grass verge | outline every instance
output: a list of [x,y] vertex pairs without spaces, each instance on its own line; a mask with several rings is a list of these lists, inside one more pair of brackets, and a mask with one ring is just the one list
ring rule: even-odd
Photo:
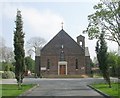
[[[110,95],[108,96],[120,96],[119,94],[120,90],[119,86],[120,88],[119,84],[120,85],[119,83],[112,83],[112,87],[110,89],[107,84],[103,83],[99,83],[101,84],[94,84],[91,86],[98,90],[104,93],[105,94]],[[118,97],[118,98],[119,98],[120,97]]]
[[[32,84],[26,85],[22,85],[22,90],[18,90],[18,86],[15,84],[2,84],[1,86],[0,84],[0,88],[2,85],[2,89],[0,89],[1,90],[3,91],[1,91],[0,92],[2,92],[2,98],[6,98],[6,97],[9,98],[10,97],[11,98],[16,98],[14,97],[18,96],[28,90],[34,86],[36,86]],[[8,97],[7,97],[7,96],[8,96]]]

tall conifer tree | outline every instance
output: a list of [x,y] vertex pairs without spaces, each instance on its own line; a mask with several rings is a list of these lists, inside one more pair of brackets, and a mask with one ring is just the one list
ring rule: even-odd
[[107,44],[104,38],[104,32],[102,32],[100,36],[98,41],[97,42],[96,50],[98,62],[99,63],[99,67],[102,73],[103,77],[109,85],[110,89],[111,87],[111,85],[109,73],[108,59],[107,46]]
[[14,57],[16,61],[15,66],[15,76],[17,80],[19,89],[21,89],[21,84],[23,80],[24,76],[25,69],[24,56],[25,58],[24,45],[24,38],[23,27],[23,23],[22,18],[21,11],[17,10],[16,21],[15,20],[16,27],[14,33],[14,51],[15,57]]

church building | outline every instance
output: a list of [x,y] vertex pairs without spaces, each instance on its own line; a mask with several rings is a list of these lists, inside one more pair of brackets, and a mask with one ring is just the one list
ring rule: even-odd
[[37,74],[41,74],[42,76],[47,75],[75,75],[90,74],[91,70],[90,63],[91,63],[90,56],[88,49],[88,47],[85,47],[85,37],[81,35],[77,37],[77,42],[66,33],[62,27],[62,31],[61,29],[56,36],[52,39],[42,48],[40,52],[40,56],[36,56],[36,72]]

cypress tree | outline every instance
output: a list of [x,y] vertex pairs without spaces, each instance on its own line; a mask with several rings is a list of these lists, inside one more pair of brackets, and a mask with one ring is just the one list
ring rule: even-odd
[[19,89],[21,89],[22,82],[24,77],[25,69],[24,56],[25,58],[24,43],[24,36],[25,34],[23,32],[23,23],[22,18],[21,11],[17,10],[16,21],[15,20],[16,27],[14,33],[14,51],[15,57],[14,57],[16,62],[15,63],[15,77],[16,77]]
[[101,34],[98,41],[97,42],[96,50],[98,62],[99,63],[99,67],[102,73],[104,79],[105,79],[111,89],[111,85],[109,72],[108,59],[107,61],[108,57],[107,48],[107,44],[104,38],[104,32],[102,33]]

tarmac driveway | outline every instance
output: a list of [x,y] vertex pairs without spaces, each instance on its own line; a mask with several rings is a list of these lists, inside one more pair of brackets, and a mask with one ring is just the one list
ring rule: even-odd
[[95,98],[101,97],[99,98],[104,98],[104,97],[92,89],[87,86],[87,84],[89,84],[95,82],[104,82],[104,80],[102,79],[98,79],[87,78],[83,79],[26,79],[24,80],[24,84],[36,84],[40,85],[36,88],[32,90],[27,92],[24,96],[95,96]]

